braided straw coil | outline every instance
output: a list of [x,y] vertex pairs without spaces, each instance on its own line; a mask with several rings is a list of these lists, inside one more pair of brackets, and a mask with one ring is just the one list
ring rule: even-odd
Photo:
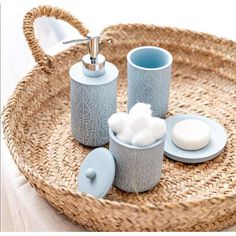
[[32,70],[17,86],[4,109],[3,120],[3,128],[6,140],[14,160],[20,170],[26,177],[32,186],[57,209],[71,220],[83,225],[88,229],[99,231],[205,231],[220,230],[236,223],[236,43],[210,35],[172,28],[138,24],[118,25],[108,27],[102,33],[102,52],[108,60],[118,66],[120,73],[118,84],[118,111],[126,111],[127,84],[126,73],[126,55],[132,48],[143,45],[153,45],[163,47],[172,53],[174,60],[169,111],[167,116],[176,114],[189,113],[194,113],[206,116],[217,120],[225,127],[228,135],[227,145],[221,155],[211,161],[194,165],[177,162],[164,158],[161,182],[153,189],[141,194],[131,194],[112,188],[106,199],[97,199],[77,191],[77,177],[81,162],[91,149],[81,145],[72,138],[70,131],[70,117],[69,80],[68,71],[71,65],[79,61],[87,50],[85,45],[76,45],[52,57],[45,54],[39,44],[34,34],[33,21],[40,16],[51,16],[66,21],[77,29],[82,35],[86,35],[88,31],[78,20],[63,10],[46,6],[40,6],[27,13],[24,20],[24,32],[28,43],[37,64]]

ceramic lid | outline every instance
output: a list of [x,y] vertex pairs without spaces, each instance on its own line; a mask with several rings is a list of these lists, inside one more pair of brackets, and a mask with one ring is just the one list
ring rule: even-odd
[[[166,156],[174,160],[186,163],[201,163],[212,159],[219,155],[223,150],[226,144],[227,140],[227,136],[224,127],[217,122],[213,120],[203,116],[186,114],[187,115],[178,115],[172,116],[166,119],[167,133],[166,137],[164,150]],[[197,150],[184,150],[176,146],[172,141],[172,130],[176,123],[186,119],[196,119],[200,120],[204,122],[209,126],[211,133],[210,141],[208,145],[201,149]]]
[[109,191],[112,186],[115,176],[115,162],[113,156],[109,150],[105,148],[101,147],[95,149],[88,154],[85,158],[80,168],[80,171],[78,177],[78,190],[85,193],[90,194],[98,198],[104,197]]

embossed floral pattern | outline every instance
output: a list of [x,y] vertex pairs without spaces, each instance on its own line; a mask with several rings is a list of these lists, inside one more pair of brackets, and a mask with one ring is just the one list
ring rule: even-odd
[[71,79],[71,128],[73,136],[82,144],[89,146],[101,146],[109,142],[108,125],[107,120],[112,114],[116,112],[116,100],[117,102],[116,93],[116,80],[104,85],[89,85],[89,86],[78,83]]
[[126,146],[116,142],[113,138],[110,138],[109,148],[113,155],[115,159],[116,165],[116,171],[114,185],[122,190],[129,192],[141,192],[146,191],[154,187],[160,180],[161,173],[162,169],[163,158],[164,146],[164,138],[158,145],[145,149],[140,149],[130,148]]
[[160,70],[143,70],[132,66],[132,65],[128,64],[128,111],[138,102],[142,102],[150,104],[153,111],[153,115],[160,117],[165,117],[164,116],[168,109],[169,95],[169,91],[171,79],[171,66]]

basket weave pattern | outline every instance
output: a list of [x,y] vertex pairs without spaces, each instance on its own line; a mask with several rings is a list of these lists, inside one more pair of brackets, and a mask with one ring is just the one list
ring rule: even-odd
[[134,24],[110,26],[102,31],[102,54],[119,68],[120,72],[118,83],[118,111],[126,111],[127,86],[126,71],[126,54],[134,47],[145,45],[153,45],[163,47],[172,53],[174,60],[169,110],[168,115],[188,113],[194,113],[206,116],[217,120],[225,127],[228,135],[228,141],[223,153],[213,160],[202,164],[193,165],[180,163],[164,158],[164,163],[161,181],[153,190],[140,194],[125,193],[113,187],[105,199],[97,199],[77,191],[77,177],[81,162],[91,149],[81,145],[75,141],[70,132],[70,114],[69,81],[68,71],[71,65],[79,61],[87,51],[86,45],[75,45],[53,57],[46,55],[43,51],[34,35],[33,21],[40,16],[50,16],[67,21],[79,31],[82,35],[86,35],[88,31],[79,21],[68,13],[60,9],[47,6],[41,6],[30,11],[26,16],[24,22],[24,32],[37,64],[32,70],[18,85],[5,108],[3,116],[3,127],[7,143],[15,162],[20,170],[41,195],[70,219],[85,226],[87,229],[103,231],[203,231],[220,230],[236,223],[236,43],[205,34],[165,27],[159,27],[151,25]]

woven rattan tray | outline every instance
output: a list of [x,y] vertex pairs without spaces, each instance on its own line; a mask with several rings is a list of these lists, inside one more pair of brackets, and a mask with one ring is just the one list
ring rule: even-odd
[[188,113],[194,113],[202,115],[218,120],[226,129],[228,136],[228,142],[222,154],[213,160],[202,164],[193,165],[180,163],[164,158],[164,163],[161,181],[153,190],[140,194],[129,194],[113,188],[105,199],[97,199],[77,191],[77,175],[79,171],[81,161],[91,149],[81,145],[74,140],[70,132],[70,111],[68,71],[71,65],[79,61],[87,50],[85,45],[75,45],[53,57],[46,56],[35,38],[33,24],[34,20],[41,16],[52,16],[66,21],[79,30],[82,35],[86,35],[88,31],[78,20],[65,11],[47,6],[42,6],[29,11],[24,20],[24,33],[38,65],[19,83],[4,110],[3,121],[4,134],[9,148],[18,167],[37,191],[55,207],[73,221],[83,225],[89,230],[108,231],[200,231],[220,230],[236,223],[236,43],[205,34],[172,28],[138,24],[117,25],[106,28],[102,33],[102,52],[108,60],[117,65],[120,71],[118,87],[118,111],[126,111],[126,55],[129,50],[140,45],[157,45],[170,51],[174,57],[173,76],[170,98],[169,115]]

